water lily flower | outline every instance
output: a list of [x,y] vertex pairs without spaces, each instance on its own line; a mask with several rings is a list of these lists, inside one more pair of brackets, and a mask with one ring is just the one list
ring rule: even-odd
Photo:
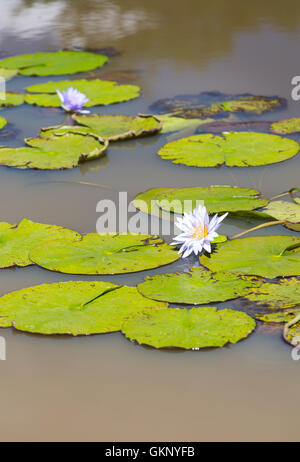
[[82,93],[76,89],[72,87],[69,87],[68,89],[61,92],[58,90],[56,90],[57,94],[59,97],[62,103],[61,107],[67,112],[75,112],[83,114],[85,113],[89,113],[89,111],[83,110],[82,109],[83,107],[89,100],[84,93]]
[[190,213],[184,213],[183,218],[177,218],[176,226],[184,232],[174,238],[174,242],[170,245],[181,245],[178,253],[183,254],[182,258],[189,256],[193,251],[196,255],[204,250],[210,253],[211,251],[211,241],[218,237],[218,233],[216,231],[222,222],[229,213],[224,214],[220,218],[217,214],[210,220],[205,206],[199,204],[199,207],[194,209],[194,211]]

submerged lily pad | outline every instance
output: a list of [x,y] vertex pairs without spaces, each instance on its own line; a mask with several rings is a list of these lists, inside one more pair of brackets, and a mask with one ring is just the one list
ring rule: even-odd
[[5,118],[1,117],[0,118],[0,130],[6,126],[7,124],[7,120]]
[[208,347],[221,347],[228,343],[235,343],[242,339],[247,337],[255,328],[255,321],[245,313],[236,311],[230,309],[218,310],[212,307],[204,307],[202,308],[194,308],[190,310],[182,309],[162,309],[138,314],[123,324],[122,331],[129,340],[157,348],[162,348],[175,347],[185,349],[196,349]]
[[0,66],[0,78],[2,78],[6,81],[10,80],[15,76],[18,74],[18,69],[9,69],[1,68]]
[[279,134],[290,134],[300,132],[300,118],[290,118],[292,119],[288,119],[277,122],[272,123],[270,127],[271,131],[272,131]]
[[164,159],[169,160],[176,164],[183,164],[188,166],[201,167],[215,167],[224,164],[230,167],[235,166],[243,167],[265,165],[280,162],[295,156],[299,150],[299,144],[293,140],[275,135],[261,133],[243,132],[233,132],[229,133],[223,133],[223,137],[211,134],[196,135],[168,143],[157,153]]
[[59,334],[82,335],[96,334],[119,331],[127,318],[144,310],[152,310],[165,308],[167,304],[156,302],[141,296],[134,287],[122,287],[106,282],[84,281],[72,281],[59,283],[41,285],[6,294],[0,298],[0,327],[8,327],[12,326],[19,330],[33,333],[46,334]]
[[0,164],[21,169],[47,169],[51,170],[58,169],[68,169],[76,167],[83,161],[95,159],[101,157],[104,153],[108,145],[108,141],[102,141],[97,137],[91,135],[75,134],[70,133],[60,136],[53,136],[49,139],[33,138],[25,140],[27,146],[18,148],[0,147]]
[[216,251],[210,256],[203,255],[199,261],[213,272],[222,271],[237,272],[237,273],[261,276],[271,279],[280,276],[295,276],[300,275],[300,238],[288,236],[266,236],[264,237],[250,237],[241,239],[237,239],[218,245]]
[[141,294],[148,298],[173,303],[196,304],[202,304],[215,302],[219,302],[247,295],[249,291],[259,285],[259,279],[252,277],[243,276],[236,274],[219,272],[214,274],[201,267],[193,267],[190,273],[175,273],[158,275],[146,278],[145,282],[138,285],[138,289]]
[[273,201],[268,204],[263,210],[267,214],[276,219],[282,221],[286,221],[292,223],[300,223],[300,206],[294,203],[278,200],[280,201]]
[[240,122],[232,121],[226,120],[214,120],[212,123],[208,123],[201,128],[201,132],[222,134],[223,132],[227,132],[234,131],[232,132],[243,131],[243,132],[250,131],[250,132],[257,131],[268,132],[270,127],[270,122],[262,121],[246,121]]
[[85,94],[89,100],[84,107],[88,107],[100,105],[107,105],[127,101],[136,98],[140,95],[140,87],[133,85],[118,85],[117,82],[96,80],[68,80],[64,81],[50,82],[33,85],[27,88],[28,93],[26,94],[25,99],[26,103],[47,107],[61,107],[61,102],[56,92],[57,89],[61,91],[65,90],[70,87],[72,87]]
[[281,98],[275,97],[258,96],[249,94],[235,95],[230,95],[217,92],[204,92],[197,95],[182,95],[172,98],[159,100],[150,106],[151,111],[160,113],[171,112],[175,112],[179,117],[188,118],[203,118],[219,116],[223,116],[227,113],[242,112],[247,112],[255,114],[261,114],[268,111],[272,111],[280,108],[286,105],[286,101]]
[[24,267],[33,264],[29,257],[29,251],[38,245],[53,239],[71,239],[80,238],[80,234],[74,231],[58,226],[36,223],[25,218],[16,225],[9,224],[4,222],[0,223],[0,267],[4,268],[16,266]]
[[92,70],[102,66],[108,61],[107,57],[103,55],[88,52],[70,51],[59,51],[46,53],[41,52],[33,54],[28,54],[11,57],[0,60],[0,67],[7,69],[18,69],[20,74],[30,76],[42,76],[68,74]]
[[140,115],[136,117],[119,115],[103,115],[95,114],[90,116],[78,115],[74,115],[73,118],[78,125],[72,126],[62,126],[45,128],[41,130],[41,135],[47,137],[52,134],[63,134],[68,132],[79,133],[87,133],[104,138],[110,141],[115,141],[128,139],[151,135],[159,132],[161,128],[161,123],[155,117],[143,115]]
[[91,233],[73,241],[68,240],[64,241],[53,241],[35,248],[30,254],[31,260],[40,266],[50,270],[71,274],[117,274],[135,272],[150,269],[169,264],[177,260],[179,257],[175,249],[167,244],[161,239],[157,237],[141,234],[101,234]]
[[[262,199],[259,192],[253,189],[229,186],[211,186],[207,188],[201,187],[195,187],[178,189],[174,189],[166,192],[162,192],[157,198],[159,206],[164,210],[176,213],[191,212],[197,205],[197,201],[203,201],[203,202],[209,213],[226,212],[232,212],[245,210],[248,211],[263,207],[268,204],[268,200]],[[191,201],[190,206],[188,203],[184,204],[185,201]]]
[[25,95],[21,94],[22,93],[6,92],[0,91],[0,107],[5,107],[18,106],[23,104],[25,100]]

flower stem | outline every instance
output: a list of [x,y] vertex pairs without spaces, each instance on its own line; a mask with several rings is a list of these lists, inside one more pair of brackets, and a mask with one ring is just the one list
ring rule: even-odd
[[277,220],[276,221],[268,222],[249,229],[243,232],[233,236],[231,239],[235,239],[240,237],[250,232],[264,228],[281,224],[283,224],[286,222],[283,220],[281,221]]

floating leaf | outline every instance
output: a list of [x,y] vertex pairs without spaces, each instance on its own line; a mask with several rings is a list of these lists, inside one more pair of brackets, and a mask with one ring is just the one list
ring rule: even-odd
[[68,132],[79,133],[86,133],[106,139],[110,141],[115,141],[146,136],[158,133],[161,128],[161,124],[155,117],[143,115],[140,115],[136,117],[119,115],[103,115],[96,114],[88,116],[74,115],[73,118],[79,125],[71,126],[62,126],[45,128],[41,130],[41,135],[47,137],[52,134],[63,134]]
[[27,93],[24,100],[29,104],[33,104],[46,107],[61,107],[61,102],[56,93],[57,89],[61,91],[65,90],[70,87],[75,88],[86,95],[89,101],[85,106],[86,107],[101,105],[107,105],[130,100],[136,98],[140,95],[140,89],[138,86],[130,85],[118,85],[117,82],[96,80],[70,80],[66,81],[49,82],[33,85],[27,88],[27,91],[34,94]]
[[292,308],[300,305],[300,280],[293,278],[291,279],[283,279],[278,282],[280,283],[273,284],[269,283],[265,283],[256,288],[254,287],[252,291],[246,296],[247,299],[260,305],[267,305],[269,309],[274,309],[272,310],[281,309]]
[[295,346],[299,347],[300,345],[300,313],[298,313],[295,317],[290,320],[285,326],[283,335],[285,340],[293,346]]
[[195,129],[202,125],[208,124],[214,119],[188,119],[176,116],[172,114],[167,114],[163,115],[156,115],[155,117],[161,121],[162,125],[162,133],[170,133],[183,130],[190,129]]
[[133,205],[139,210],[143,212],[154,216],[161,217],[163,212],[160,208],[158,204],[157,200],[162,193],[172,191],[175,189],[173,188],[153,188],[141,193],[140,193],[135,197],[133,201]]
[[18,69],[5,69],[0,67],[0,77],[6,81],[11,80],[12,78],[18,74]]
[[242,132],[223,133],[223,137],[211,134],[196,135],[168,143],[157,153],[164,159],[169,160],[176,164],[183,164],[188,166],[203,167],[214,167],[224,164],[231,167],[236,166],[242,167],[264,165],[280,162],[295,156],[299,150],[299,144],[293,140],[274,135],[260,133]]
[[4,268],[16,266],[24,267],[33,264],[29,257],[30,250],[38,245],[53,239],[75,239],[76,237],[80,238],[80,235],[74,231],[57,226],[36,223],[24,218],[18,225],[14,225],[7,223],[0,223],[0,267]]
[[7,58],[0,61],[0,67],[7,69],[18,69],[20,74],[30,76],[42,76],[68,74],[92,70],[102,66],[108,61],[107,57],[102,55],[88,52],[70,51],[56,51],[58,52],[28,54]]
[[300,251],[298,246],[300,246],[300,238],[288,236],[267,236],[263,237],[251,237],[240,239],[236,239],[217,246],[216,252],[209,256],[203,255],[199,261],[213,272],[222,271],[226,271],[265,277],[270,279],[280,276],[293,276],[300,275]]
[[18,106],[23,104],[26,96],[20,93],[6,92],[0,91],[0,107]]
[[219,116],[222,114],[224,116],[229,113],[242,112],[247,112],[257,114],[261,114],[268,111],[272,111],[280,108],[286,105],[286,101],[281,98],[275,97],[258,96],[249,94],[237,95],[230,95],[217,92],[204,92],[197,95],[182,95],[172,98],[159,100],[150,106],[151,111],[162,113],[168,112],[169,113],[175,112],[177,116],[185,118],[203,118]]
[[0,327],[7,327],[12,326],[19,330],[33,333],[46,334],[60,334],[83,335],[95,334],[119,331],[122,325],[127,318],[143,310],[153,310],[163,308],[168,305],[143,298],[134,287],[121,287],[108,282],[72,281],[52,284],[45,284],[21,290],[4,295],[0,299]]
[[294,317],[300,313],[300,309],[287,309],[285,310],[277,311],[273,311],[269,313],[261,314],[257,314],[256,313],[255,318],[261,321],[269,323],[285,323],[291,321]]
[[1,117],[0,118],[0,130],[6,126],[7,124],[7,120],[5,118]]
[[300,206],[294,203],[278,200],[280,201],[273,201],[268,204],[263,210],[267,214],[276,219],[282,221],[286,221],[292,223],[300,223]]
[[230,309],[218,310],[212,307],[205,307],[201,308],[194,308],[190,310],[182,309],[162,309],[138,314],[123,324],[122,331],[126,337],[141,344],[149,345],[156,348],[163,348],[174,347],[186,349],[196,349],[208,347],[221,347],[228,343],[235,343],[249,335],[255,329],[255,321],[245,313],[236,311]]
[[175,273],[158,275],[151,277],[147,277],[145,281],[138,286],[138,291],[147,298],[173,303],[196,304],[202,304],[215,302],[219,302],[247,295],[252,288],[256,287],[259,283],[258,279],[241,275],[221,272],[214,274],[201,267],[193,267],[190,273]]
[[70,169],[78,166],[80,162],[98,158],[103,155],[108,145],[108,141],[100,141],[100,139],[91,135],[75,134],[69,133],[62,136],[53,136],[49,139],[33,138],[25,140],[27,147],[14,148],[0,147],[0,164],[21,169],[47,169],[51,170],[58,169]]
[[[247,211],[262,207],[268,204],[268,200],[262,199],[259,192],[253,189],[229,186],[211,186],[207,188],[201,187],[195,187],[178,189],[174,189],[166,192],[162,192],[157,198],[159,206],[164,210],[176,213],[190,212],[197,206],[197,202],[202,200],[209,213],[224,212],[232,212],[245,210]],[[186,202],[184,201],[190,201],[190,204]]]
[[264,132],[269,131],[270,122],[260,121],[252,121],[234,122],[236,121],[231,122],[228,120],[215,120],[211,123],[209,123],[202,127],[201,128],[201,132],[222,134],[222,132],[226,132],[233,131],[233,132],[240,131],[244,131],[242,132],[249,131],[251,132],[256,131],[260,131]]
[[150,269],[169,264],[177,260],[179,257],[175,249],[167,244],[160,238],[142,234],[101,234],[91,233],[71,242],[70,240],[62,241],[53,241],[43,245],[39,246],[31,252],[30,257],[32,261],[45,268],[51,270],[71,274],[117,274],[135,272]]
[[292,119],[288,119],[277,122],[272,123],[270,127],[270,130],[276,133],[285,135],[286,134],[290,134],[300,132],[300,118],[290,118]]

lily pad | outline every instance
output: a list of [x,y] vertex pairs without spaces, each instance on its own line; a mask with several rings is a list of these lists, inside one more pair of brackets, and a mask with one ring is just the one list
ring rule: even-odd
[[8,327],[12,326],[19,330],[33,333],[46,334],[59,334],[84,335],[105,333],[119,331],[127,318],[144,310],[152,310],[165,308],[167,304],[159,303],[141,296],[134,287],[122,287],[106,282],[84,281],[72,281],[59,283],[39,285],[7,294],[0,298],[0,327]]
[[[253,189],[229,186],[211,186],[207,188],[201,187],[195,187],[178,189],[174,189],[166,192],[162,192],[157,198],[158,204],[163,210],[170,211],[175,213],[190,212],[197,206],[197,201],[203,201],[209,213],[226,212],[233,212],[245,210],[248,211],[263,207],[268,204],[268,200],[261,198],[260,194],[257,190]],[[184,202],[190,200],[190,204]]]
[[154,116],[159,119],[162,124],[162,133],[170,133],[183,130],[190,129],[196,129],[200,126],[208,124],[214,120],[212,119],[189,119],[178,117],[171,113],[172,114],[156,115]]
[[22,93],[6,92],[0,91],[0,107],[5,107],[18,106],[23,104],[25,100],[25,95],[21,94]]
[[300,280],[293,278],[289,279],[283,279],[279,281],[280,282],[275,284],[267,283],[263,284],[259,287],[253,289],[246,297],[247,299],[260,305],[267,305],[268,309],[281,309],[292,308],[298,306],[300,307]]
[[295,133],[300,132],[300,118],[290,118],[292,119],[288,119],[277,122],[272,123],[270,127],[270,130],[276,133],[285,135],[286,134],[291,134]]
[[285,325],[283,335],[285,340],[293,346],[295,347],[299,347],[300,345],[300,322],[299,318],[300,316],[299,312],[296,316]]
[[196,349],[208,347],[221,347],[228,343],[236,343],[240,340],[247,337],[255,328],[255,321],[247,314],[229,309],[219,310],[213,307],[205,307],[201,308],[194,308],[190,310],[182,309],[162,309],[138,314],[123,324],[122,331],[129,340],[157,348],[166,348],[175,347],[185,349]]
[[134,272],[160,267],[176,261],[179,257],[175,249],[167,244],[161,239],[157,237],[141,234],[103,234],[91,233],[73,241],[68,240],[64,241],[53,241],[35,248],[30,254],[31,260],[40,266],[53,271],[71,274],[118,274]]
[[7,120],[5,118],[1,117],[0,118],[0,130],[6,126],[7,124]]
[[169,160],[176,164],[183,164],[188,166],[201,167],[215,167],[224,164],[230,167],[235,166],[243,167],[252,166],[266,165],[283,161],[296,155],[299,151],[299,144],[293,140],[275,135],[261,133],[247,132],[232,132],[230,133],[225,133],[221,136],[210,134],[195,135],[175,141],[166,144],[158,153],[163,159]]
[[107,57],[103,55],[88,52],[70,51],[59,51],[46,53],[41,52],[33,54],[28,54],[11,57],[0,60],[0,67],[7,69],[18,69],[20,74],[30,76],[42,76],[68,74],[92,70],[102,66],[108,61]]
[[278,220],[283,221],[283,220],[291,223],[300,223],[300,206],[295,203],[284,201],[278,200],[280,201],[272,201],[261,211],[266,213],[272,217]]
[[161,194],[166,192],[173,191],[175,188],[153,188],[141,193],[140,193],[134,198],[133,203],[134,207],[139,210],[145,213],[161,218],[163,211],[159,206],[157,200]]
[[159,132],[161,128],[161,123],[155,117],[143,115],[140,115],[136,117],[119,115],[105,115],[93,114],[95,115],[86,116],[74,115],[73,118],[78,125],[72,126],[49,127],[41,130],[41,135],[47,137],[52,134],[63,134],[68,132],[79,133],[86,133],[106,139],[110,141],[115,141],[128,139],[151,135]]
[[10,80],[15,76],[18,74],[18,69],[9,69],[1,68],[0,66],[0,78],[4,79],[6,81]]
[[27,146],[18,148],[0,147],[0,164],[21,169],[41,169],[45,170],[66,169],[77,167],[81,162],[98,158],[102,156],[107,148],[108,142],[100,139],[91,135],[75,134],[69,133],[62,136],[53,136],[49,139],[33,138],[24,140]]
[[255,318],[261,321],[268,323],[286,323],[291,321],[294,317],[300,313],[300,309],[286,309],[278,311],[272,311],[269,313],[259,314],[255,314]]
[[163,99],[156,102],[150,106],[151,111],[161,113],[170,113],[174,112],[177,116],[185,118],[201,118],[226,116],[226,114],[238,112],[248,112],[254,114],[261,114],[268,111],[279,109],[286,105],[286,101],[282,98],[261,96],[247,94],[233,95],[224,94],[219,92],[204,92],[197,95],[182,95],[171,98]]
[[75,239],[76,237],[80,238],[80,234],[74,231],[58,226],[36,223],[25,218],[16,225],[2,222],[0,225],[0,267],[4,268],[16,266],[23,267],[33,264],[29,257],[30,250],[40,244],[53,239]]
[[65,90],[70,87],[75,88],[86,95],[89,100],[84,107],[88,107],[100,105],[107,105],[127,101],[139,97],[140,93],[140,87],[133,85],[118,85],[117,82],[96,80],[68,80],[64,81],[50,82],[33,85],[27,88],[28,93],[26,94],[25,99],[26,103],[47,107],[61,107],[61,102],[56,92],[57,89],[61,91]]
[[201,304],[224,301],[249,294],[250,290],[254,288],[260,284],[257,278],[230,273],[225,273],[221,272],[214,274],[201,267],[193,267],[190,273],[178,273],[164,274],[146,278],[145,282],[138,285],[138,289],[141,294],[148,298],[173,303],[196,304]]
[[288,236],[267,236],[263,237],[251,237],[229,241],[217,246],[216,251],[210,256],[203,255],[199,261],[213,272],[222,271],[237,272],[237,273],[261,276],[272,279],[281,276],[295,276],[300,275],[300,238]]
[[270,122],[262,121],[246,121],[240,122],[232,121],[226,120],[214,120],[213,122],[205,124],[201,129],[201,132],[222,134],[224,132],[228,132],[232,131],[234,132],[241,131],[245,132],[248,131],[252,132],[255,131],[268,132],[270,127]]

